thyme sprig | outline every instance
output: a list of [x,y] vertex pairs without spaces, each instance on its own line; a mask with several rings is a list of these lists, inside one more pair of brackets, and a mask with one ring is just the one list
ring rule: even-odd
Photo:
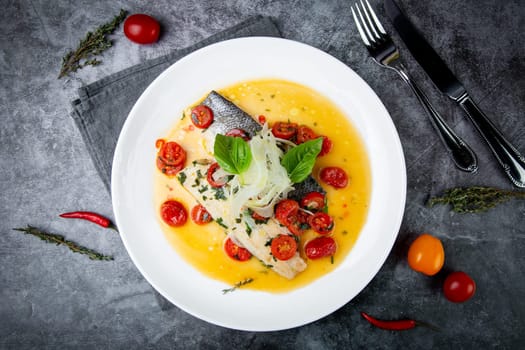
[[28,224],[26,228],[14,228],[13,230],[19,231],[23,232],[27,234],[33,235],[49,243],[53,243],[57,245],[63,245],[67,246],[70,250],[76,253],[87,255],[91,260],[102,260],[106,261],[113,260],[113,257],[101,254],[93,250],[79,245],[72,241],[67,240],[61,235],[50,233],[45,232],[38,229]]
[[440,196],[435,196],[428,201],[428,205],[431,207],[437,204],[449,204],[452,206],[452,210],[458,213],[475,213],[485,211],[514,198],[525,198],[525,192],[504,190],[491,187],[473,186],[475,187],[461,188],[452,188],[447,190]]
[[223,294],[228,294],[226,293],[232,292],[241,287],[254,281],[254,279],[252,278],[247,278],[234,284],[232,288],[224,289],[222,291]]
[[70,51],[63,57],[61,69],[58,77],[59,79],[86,66],[90,65],[95,66],[103,62],[95,57],[112,46],[112,42],[108,39],[107,35],[112,34],[115,30],[126,17],[127,11],[121,9],[119,14],[116,16],[109,22],[100,26],[93,32],[88,32],[85,37],[85,38],[80,41],[78,46],[75,51]]

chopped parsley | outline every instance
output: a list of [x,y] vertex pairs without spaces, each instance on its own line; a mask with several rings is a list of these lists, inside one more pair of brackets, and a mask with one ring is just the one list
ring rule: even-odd
[[203,185],[198,191],[200,193],[202,193],[208,190],[208,186],[207,185]]
[[246,230],[246,234],[247,232],[248,236],[251,236],[252,230],[250,226],[245,222]]
[[214,194],[215,199],[220,200],[225,200],[227,199],[224,192],[224,189],[221,187],[217,188],[213,188],[214,192],[215,190],[215,196]]
[[220,217],[215,220],[220,226],[221,226],[226,229],[228,229],[228,227],[224,222],[223,218],[221,217]]
[[177,177],[178,181],[183,185],[185,181],[187,178],[187,177],[186,173],[182,172],[179,172],[178,176]]

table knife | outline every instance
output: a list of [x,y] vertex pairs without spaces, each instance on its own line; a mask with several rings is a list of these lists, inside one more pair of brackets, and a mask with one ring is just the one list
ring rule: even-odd
[[516,148],[508,142],[494,124],[479,108],[471,98],[464,87],[450,70],[439,56],[402,12],[393,0],[384,0],[386,12],[400,36],[413,56],[431,79],[438,89],[457,103],[464,111],[488,145],[505,172],[515,186],[525,188],[525,160]]

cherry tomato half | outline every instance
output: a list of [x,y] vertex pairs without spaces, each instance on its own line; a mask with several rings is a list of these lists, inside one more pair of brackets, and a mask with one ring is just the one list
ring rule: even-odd
[[305,252],[306,256],[310,259],[317,259],[325,257],[334,255],[337,248],[335,240],[331,237],[321,236],[313,239],[306,243],[305,248]]
[[259,123],[261,124],[265,124],[267,120],[265,116],[263,115],[259,115],[258,118]]
[[223,186],[226,184],[226,180],[215,180],[214,177],[214,173],[220,168],[219,164],[215,162],[216,163],[211,164],[207,172],[207,180],[210,185],[215,188],[218,188]]
[[280,234],[272,239],[271,244],[271,252],[274,257],[279,260],[284,260],[282,261],[288,260],[294,256],[297,250],[297,243],[293,236]]
[[348,182],[348,177],[345,171],[338,167],[326,167],[321,170],[320,175],[321,180],[326,183],[336,188],[343,188],[347,186]]
[[297,213],[289,215],[286,219],[286,225],[285,225],[290,232],[296,236],[301,236],[306,230],[309,226],[307,223],[307,218],[305,218],[302,211],[298,211]]
[[297,144],[300,144],[310,140],[316,139],[318,137],[312,129],[307,126],[303,125],[302,125],[298,127],[297,132]]
[[161,217],[165,223],[171,226],[176,227],[181,226],[185,224],[187,220],[187,213],[185,207],[179,202],[175,200],[168,200],[161,205],[160,211]]
[[322,136],[323,139],[322,148],[318,156],[323,156],[329,153],[331,150],[333,146],[333,144],[331,140],[326,136]]
[[277,204],[275,208],[275,216],[279,223],[285,226],[289,225],[288,224],[288,217],[297,214],[299,209],[299,205],[297,201],[289,199],[284,199]]
[[325,201],[325,195],[319,192],[314,191],[309,193],[308,193],[302,198],[300,203],[302,208],[306,209],[313,212],[320,211],[324,209],[326,204]]
[[476,290],[476,285],[473,279],[468,275],[464,272],[460,271],[450,273],[445,280],[443,287],[443,291],[446,298],[450,301],[458,303],[464,302],[470,299],[474,294]]
[[212,110],[208,106],[202,105],[198,105],[193,108],[191,112],[191,120],[195,127],[202,129],[206,129],[210,126],[214,119],[214,115]]
[[186,153],[184,149],[177,143],[172,141],[168,142],[157,140],[156,146],[161,146],[157,154],[157,161],[156,159],[157,168],[167,175],[170,176],[174,175],[180,171],[184,166],[186,158]]
[[225,251],[229,257],[235,260],[240,261],[246,261],[250,259],[252,255],[247,249],[236,244],[231,238],[227,238],[225,242],[224,247]]
[[250,136],[249,135],[245,130],[237,128],[236,128],[229,130],[225,135],[225,136],[240,137],[246,141],[248,141],[250,140]]
[[297,132],[297,124],[293,123],[283,122],[276,122],[272,127],[272,132],[275,137],[288,140],[295,136]]
[[193,221],[197,224],[202,225],[208,223],[212,221],[212,217],[203,205],[197,204],[199,205],[194,206],[191,211],[191,217]]
[[150,16],[145,14],[133,14],[126,18],[123,27],[125,36],[130,40],[136,43],[141,44],[150,44],[155,42],[158,40],[160,32],[160,26],[157,20]]
[[334,222],[332,217],[327,214],[323,212],[317,212],[309,217],[308,223],[314,231],[318,233],[323,235],[330,234],[334,227]]
[[408,252],[408,265],[414,270],[429,276],[433,276],[440,271],[444,263],[445,255],[443,245],[439,239],[429,234],[426,233],[419,236],[411,245]]

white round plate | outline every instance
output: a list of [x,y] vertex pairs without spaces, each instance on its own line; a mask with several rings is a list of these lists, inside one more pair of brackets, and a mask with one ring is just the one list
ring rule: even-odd
[[[280,330],[299,326],[319,319],[333,312],[354,298],[374,277],[388,256],[397,235],[403,216],[406,191],[406,171],[400,140],[388,112],[371,88],[351,69],[333,57],[308,45],[280,38],[252,37],[225,41],[205,47],[183,58],[164,71],[143,93],[129,114],[119,138],[114,157],[112,176],[112,198],[116,221],[124,244],[134,263],[150,284],[162,295],[178,307],[199,318],[214,324],[234,329],[256,331]],[[287,293],[277,294],[241,289],[223,295],[221,291],[231,286],[204,276],[179,256],[166,240],[158,222],[153,204],[153,177],[155,169],[155,141],[173,127],[181,111],[213,89],[219,89],[241,81],[262,78],[278,78],[296,82],[312,88],[331,99],[344,112],[361,134],[369,156],[372,178],[371,201],[367,221],[354,247],[344,261],[332,272],[304,287]]]

